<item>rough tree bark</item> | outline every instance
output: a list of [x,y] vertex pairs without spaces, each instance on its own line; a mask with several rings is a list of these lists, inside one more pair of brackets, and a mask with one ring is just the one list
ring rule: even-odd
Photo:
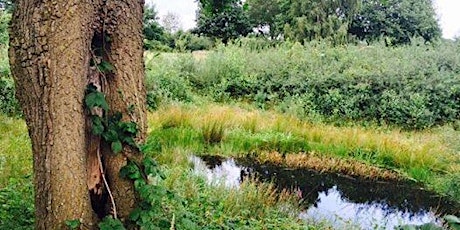
[[[10,62],[17,89],[17,96],[22,106],[32,142],[34,169],[36,229],[62,229],[66,220],[79,219],[85,228],[93,229],[99,219],[94,205],[109,208],[110,204],[97,204],[97,202],[110,202],[103,199],[91,201],[87,178],[90,173],[87,160],[91,150],[90,144],[100,140],[93,137],[88,130],[88,113],[83,104],[95,50],[104,49],[102,58],[113,65],[114,70],[103,76],[104,85],[102,89],[111,110],[123,112],[123,119],[136,122],[140,130],[136,140],[142,142],[145,136],[146,125],[145,108],[144,74],[142,40],[142,22],[143,0],[16,0],[10,33]],[[126,156],[139,156],[136,149],[125,145],[121,154],[114,155],[107,144],[99,143],[108,182],[114,197],[119,217],[126,220],[136,201],[132,182],[118,178],[119,169],[126,164]]]

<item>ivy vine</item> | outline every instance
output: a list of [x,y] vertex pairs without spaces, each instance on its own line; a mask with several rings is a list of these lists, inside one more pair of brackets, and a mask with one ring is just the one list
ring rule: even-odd
[[[139,195],[140,201],[137,208],[131,213],[129,219],[137,225],[145,227],[150,226],[166,226],[171,224],[166,219],[161,220],[157,223],[151,222],[161,210],[161,202],[164,197],[171,199],[175,199],[175,195],[164,187],[158,184],[158,181],[166,179],[156,161],[146,156],[140,163],[128,158],[128,162],[120,171],[120,177],[132,180],[136,191]],[[142,147],[136,143],[135,138],[139,131],[138,125],[134,122],[130,122],[122,121],[122,113],[117,111],[108,116],[110,108],[106,100],[105,94],[99,91],[95,85],[89,84],[86,89],[84,101],[85,106],[88,111],[93,111],[100,109],[102,113],[94,112],[90,112],[91,126],[91,131],[93,135],[101,137],[107,143],[111,145],[111,150],[116,154],[121,152],[124,144],[130,146],[138,150],[143,155]],[[114,229],[125,229],[121,221],[109,215],[99,223],[99,228],[103,230]],[[68,221],[67,226],[71,229],[75,229],[81,224],[76,221]],[[127,112],[131,112],[134,109],[134,105],[130,105]]]
[[139,148],[135,141],[135,138],[139,130],[135,122],[126,122],[122,121],[122,112],[114,112],[113,115],[107,116],[109,111],[109,107],[104,94],[97,90],[96,86],[89,84],[86,90],[85,103],[86,108],[91,111],[100,107],[103,111],[103,115],[102,117],[97,114],[91,114],[90,116],[92,124],[92,135],[101,136],[105,142],[109,143],[113,152],[118,153],[122,151],[124,143],[137,149]]

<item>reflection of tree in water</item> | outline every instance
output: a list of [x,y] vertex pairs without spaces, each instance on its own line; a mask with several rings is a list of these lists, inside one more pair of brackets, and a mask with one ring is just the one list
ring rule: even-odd
[[305,169],[289,169],[283,168],[273,165],[265,165],[253,164],[246,162],[238,161],[239,166],[242,167],[241,178],[249,176],[255,176],[265,181],[273,181],[279,189],[289,189],[296,192],[301,198],[304,206],[316,205],[319,200],[319,192],[327,194],[335,185],[342,196],[344,200],[355,203],[368,204],[380,204],[385,207],[388,207],[388,211],[397,209],[402,211],[406,210],[412,213],[418,213],[426,211],[432,211],[438,214],[449,214],[460,215],[460,205],[451,201],[445,199],[434,193],[428,191],[419,186],[414,183],[395,181],[382,182],[376,181],[358,179],[327,173],[321,173]]
[[224,157],[218,156],[204,155],[206,156],[200,156],[200,157],[205,163],[208,168],[212,170],[216,168],[217,167],[221,167],[224,160],[227,160]]

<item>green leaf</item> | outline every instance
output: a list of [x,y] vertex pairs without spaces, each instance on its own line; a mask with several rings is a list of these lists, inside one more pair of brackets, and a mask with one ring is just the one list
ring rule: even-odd
[[121,125],[124,131],[135,135],[135,133],[136,135],[138,131],[137,124],[135,122],[125,122]]
[[105,217],[98,225],[100,229],[101,230],[125,230],[125,228],[122,223],[119,219],[113,219],[112,215],[107,217]]
[[80,228],[79,227],[81,223],[80,220],[76,219],[73,220],[69,220],[65,221],[65,225],[71,229],[73,230],[74,229]]
[[123,142],[135,148],[138,148],[138,146],[135,141],[133,137],[124,137],[123,140]]
[[109,118],[112,123],[119,123],[121,121],[122,117],[122,113],[120,112],[116,112]]
[[137,165],[130,161],[127,165],[126,165],[120,169],[120,176],[123,178],[127,178],[135,180],[137,179],[141,179],[142,177],[139,169],[137,166]]
[[447,215],[443,218],[449,223],[453,223],[460,224],[460,218],[452,215]]
[[428,224],[418,225],[407,225],[401,226],[395,229],[404,230],[443,230],[443,228],[436,225],[437,224],[431,223],[426,223]]
[[98,66],[99,71],[104,72],[102,73],[106,73],[113,72],[115,68],[114,67],[111,63],[106,61],[102,61]]
[[103,138],[108,142],[112,142],[119,141],[119,137],[117,132],[112,128],[114,127],[109,127],[109,130],[103,133]]
[[137,221],[139,219],[140,215],[142,212],[143,211],[139,208],[134,209],[131,213],[130,212],[129,219],[132,221]]
[[444,218],[447,222],[449,225],[451,229],[456,230],[460,230],[460,218],[452,215],[448,215],[444,217]]
[[102,118],[101,118],[97,116],[93,116],[92,119],[92,133],[99,136],[103,134],[104,130],[104,126],[102,122]]
[[103,93],[97,91],[89,93],[85,97],[85,104],[88,109],[91,109],[95,107],[99,107],[106,111],[110,110],[109,109],[109,107],[106,101],[105,96]]
[[122,143],[119,141],[114,141],[116,142],[112,142],[111,147],[112,151],[116,154],[122,151]]
[[157,162],[152,158],[148,157],[145,157],[143,161],[144,168],[144,172],[148,175],[156,175],[157,170],[158,166]]

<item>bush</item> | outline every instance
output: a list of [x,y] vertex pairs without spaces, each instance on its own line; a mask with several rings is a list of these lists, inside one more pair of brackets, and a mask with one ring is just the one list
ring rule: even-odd
[[188,82],[189,73],[193,71],[194,65],[194,61],[191,57],[191,54],[184,54],[164,53],[155,57],[151,61],[147,61],[146,66],[146,79],[147,101],[148,107],[151,109],[156,109],[161,102],[168,101],[189,102],[193,101],[193,93],[191,89],[189,81]]
[[0,226],[4,229],[34,229],[34,205],[33,186],[31,178],[20,179],[11,179],[9,184],[7,187],[0,189]]
[[0,10],[0,47],[9,45],[8,44],[9,38],[8,29],[9,23],[11,19],[11,14],[7,13],[6,11]]
[[211,38],[210,38],[203,36],[199,36],[188,32],[184,33],[183,32],[179,32],[175,35],[174,46],[175,44],[175,49],[182,52],[187,51],[192,51],[207,50],[211,49],[214,45],[214,43]]
[[186,76],[184,84],[189,84],[202,95],[209,95],[217,101],[242,100],[252,102],[263,108],[282,106],[285,111],[285,105],[296,105],[296,110],[304,115],[315,114],[336,121],[360,120],[400,126],[407,129],[421,129],[458,120],[460,116],[460,47],[455,42],[445,42],[435,46],[420,44],[387,49],[382,43],[371,46],[345,46],[331,47],[324,43],[316,42],[304,44],[286,42],[275,45],[265,45],[250,39],[243,39],[227,46],[220,45],[213,51],[208,53],[205,59],[196,62],[191,56],[188,64],[194,64],[185,70],[180,62],[166,64],[181,71],[173,73],[174,77]]
[[9,116],[17,116],[21,114],[19,104],[15,97],[15,89],[13,80],[10,78],[0,77],[0,112]]

